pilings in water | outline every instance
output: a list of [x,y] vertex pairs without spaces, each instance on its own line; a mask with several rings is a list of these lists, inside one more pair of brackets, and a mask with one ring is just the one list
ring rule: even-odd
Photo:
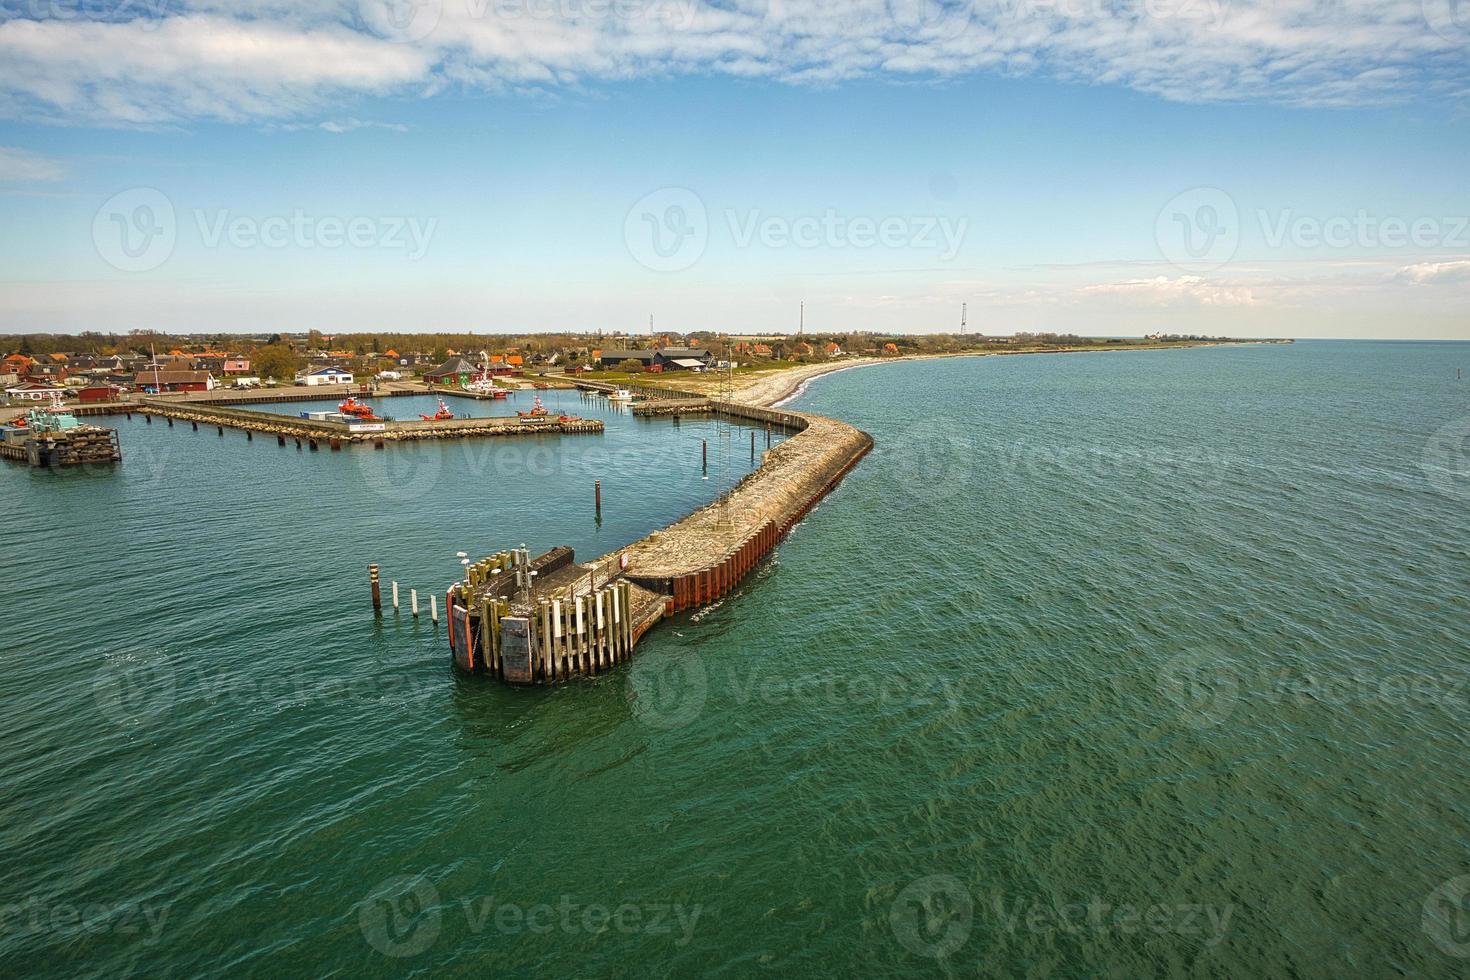
[[379,565],[370,563],[369,568],[372,602],[375,613],[380,614],[382,608],[379,577]]

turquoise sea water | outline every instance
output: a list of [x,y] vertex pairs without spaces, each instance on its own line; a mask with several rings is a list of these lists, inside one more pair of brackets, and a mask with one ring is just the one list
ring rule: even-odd
[[[118,421],[127,460],[116,473],[50,475],[0,467],[8,642],[1,656],[8,726],[0,757],[0,964],[18,974],[650,975],[1463,976],[1470,954],[1470,779],[1467,775],[1470,452],[1470,344],[1302,343],[1296,345],[902,363],[820,378],[797,404],[870,430],[876,449],[732,597],[657,628],[625,669],[557,689],[517,690],[450,672],[441,633],[424,619],[370,616],[363,565],[428,591],[454,575],[453,552],[566,543],[597,555],[678,516],[714,492],[699,472],[699,439],[721,446],[714,425],[614,419],[606,435],[496,445],[495,440],[309,454],[241,436]],[[604,473],[605,524],[591,520],[590,480]],[[734,434],[729,475],[748,469],[748,435]]]

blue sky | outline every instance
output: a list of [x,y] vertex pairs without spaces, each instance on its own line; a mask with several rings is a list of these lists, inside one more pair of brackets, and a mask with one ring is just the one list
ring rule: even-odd
[[953,330],[967,302],[972,330],[1470,338],[1469,13],[1434,0],[1364,4],[1214,0],[976,0],[727,0],[416,0],[394,21],[380,1],[216,4],[166,0],[0,0],[0,329],[641,330],[652,313],[665,329],[790,330],[804,299],[809,329]]

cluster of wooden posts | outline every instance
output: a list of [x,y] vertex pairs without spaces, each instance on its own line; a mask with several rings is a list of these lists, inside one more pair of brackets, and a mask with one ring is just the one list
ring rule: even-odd
[[450,632],[455,661],[462,670],[484,672],[513,683],[542,683],[599,673],[631,658],[636,636],[631,611],[632,586],[621,579],[585,594],[557,594],[541,599],[513,616],[510,599],[483,595],[475,612],[453,600],[456,589],[451,590]]
[[24,459],[33,467],[55,467],[118,462],[122,458],[117,433],[112,429],[89,425],[83,425],[67,430],[29,433],[24,442]]

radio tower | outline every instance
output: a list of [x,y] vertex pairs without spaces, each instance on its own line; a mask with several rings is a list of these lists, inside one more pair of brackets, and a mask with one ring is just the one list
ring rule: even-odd
[[799,326],[798,335],[800,336],[804,334],[804,300],[800,303]]
[[967,325],[967,302],[962,304],[962,313],[960,331],[961,336],[965,336]]

